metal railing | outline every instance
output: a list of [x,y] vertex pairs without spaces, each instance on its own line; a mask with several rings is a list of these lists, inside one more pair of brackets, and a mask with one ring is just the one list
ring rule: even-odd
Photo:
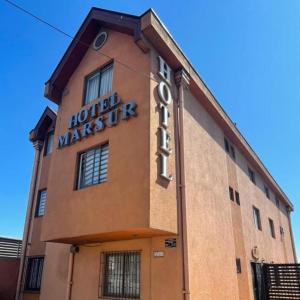
[[264,272],[265,279],[264,279],[266,286],[266,300],[300,300],[300,264],[267,264],[263,266]]

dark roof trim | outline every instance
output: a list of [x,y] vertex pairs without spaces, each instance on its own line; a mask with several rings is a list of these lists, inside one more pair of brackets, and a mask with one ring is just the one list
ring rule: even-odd
[[49,129],[49,128],[53,128],[55,126],[56,118],[56,113],[52,109],[47,106],[39,120],[34,129],[31,130],[29,134],[29,139],[32,143],[36,141],[44,141],[46,136]]
[[92,8],[82,24],[68,48],[50,78],[46,83],[45,90],[45,96],[57,104],[60,103],[63,91],[68,81],[84,56],[90,45],[102,26],[104,27],[128,34],[133,35],[134,39],[136,42],[140,39],[141,29],[140,18],[132,15],[96,8]]

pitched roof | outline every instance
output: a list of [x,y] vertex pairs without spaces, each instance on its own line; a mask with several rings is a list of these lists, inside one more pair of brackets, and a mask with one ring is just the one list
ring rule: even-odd
[[40,140],[40,141],[44,141],[46,137],[46,135],[50,127],[54,128],[56,120],[56,112],[51,109],[51,108],[47,106],[39,120],[34,128],[30,131],[29,135],[29,139],[32,143],[33,142]]
[[266,184],[276,192],[289,208],[293,210],[293,205],[251,147],[217,100],[171,35],[157,15],[151,8],[140,16],[135,16],[97,8],[92,8],[83,23],[54,72],[46,83],[45,90],[45,96],[49,99],[58,104],[60,103],[63,91],[69,79],[88,49],[91,43],[102,26],[132,35],[136,44],[143,50],[146,44],[143,43],[144,37],[153,45],[158,53],[162,56],[173,70],[184,69],[190,77],[190,90],[197,99],[211,115],[219,126],[223,129],[224,133],[246,158],[251,166],[262,175]]
[[121,32],[132,35],[135,41],[139,41],[141,32],[140,29],[141,24],[140,21],[140,17],[97,8],[92,8],[85,19],[65,53],[50,78],[46,83],[45,90],[45,96],[57,104],[60,103],[63,91],[68,81],[85,54],[93,40],[102,26],[108,28]]

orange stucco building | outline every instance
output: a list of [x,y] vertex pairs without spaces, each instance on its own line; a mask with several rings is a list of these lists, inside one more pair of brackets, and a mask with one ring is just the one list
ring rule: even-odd
[[254,277],[261,262],[296,263],[296,257],[290,219],[293,205],[272,177],[211,93],[154,12],[149,10],[139,17],[100,9],[92,8],[45,87],[45,96],[58,105],[57,113],[47,108],[30,134],[30,140],[36,150],[23,241],[23,250],[16,299],[60,300],[105,299],[177,300],[182,299],[242,300],[259,299]]

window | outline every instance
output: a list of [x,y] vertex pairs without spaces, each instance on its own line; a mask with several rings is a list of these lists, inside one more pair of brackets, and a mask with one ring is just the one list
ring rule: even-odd
[[48,155],[52,153],[54,138],[54,132],[49,132],[47,136],[46,142],[45,144],[45,148],[44,155]]
[[241,265],[241,261],[240,258],[236,258],[236,266],[237,272],[238,274],[242,273]]
[[36,208],[36,212],[35,216],[38,217],[39,217],[43,216],[45,211],[45,207],[47,195],[47,191],[45,188],[44,190],[40,190],[38,193],[38,196]]
[[229,187],[229,196],[232,201],[234,201],[234,192],[232,187]]
[[235,150],[233,146],[231,144],[230,148],[230,152],[233,159],[235,160],[236,156],[235,155]]
[[235,196],[236,202],[239,206],[240,204],[240,197],[238,192],[236,190],[235,192]]
[[107,181],[107,173],[108,159],[109,151],[108,144],[104,144],[104,145],[94,148],[86,152],[80,154],[79,159],[78,180],[77,185],[77,189],[80,189],[89,186],[105,182]]
[[279,209],[280,205],[280,201],[278,197],[277,196],[275,200],[276,201],[276,205]]
[[102,257],[104,261],[103,279],[102,290],[102,296],[105,297],[138,299],[140,296],[140,252],[111,252],[109,253],[103,253]]
[[26,290],[39,291],[41,286],[42,273],[43,269],[44,258],[42,257],[31,257],[27,259],[27,269],[25,283],[25,288]]
[[112,91],[112,83],[113,65],[111,64],[107,66],[87,77],[85,83],[85,93],[84,104],[87,104],[96,99]]
[[230,148],[228,140],[225,138],[224,139],[225,149],[228,154],[230,152]]
[[281,241],[283,241],[284,237],[284,230],[282,226],[280,226],[280,231]]
[[98,50],[103,47],[103,46],[105,43],[107,39],[107,33],[103,31],[104,32],[100,32],[96,37],[93,44],[93,48],[96,50]]
[[229,143],[229,142],[225,137],[224,139],[224,143],[226,152],[235,160],[236,156],[235,153],[235,149],[233,145]]
[[254,223],[257,229],[262,230],[261,222],[260,213],[259,209],[258,209],[255,207],[253,207],[253,217]]
[[270,199],[270,192],[268,187],[266,186],[264,186],[265,192],[267,198]]
[[255,174],[253,170],[249,167],[248,168],[248,172],[250,180],[255,184],[256,184]]
[[273,220],[269,218],[269,223],[271,236],[274,238],[275,238],[275,231],[274,224]]

